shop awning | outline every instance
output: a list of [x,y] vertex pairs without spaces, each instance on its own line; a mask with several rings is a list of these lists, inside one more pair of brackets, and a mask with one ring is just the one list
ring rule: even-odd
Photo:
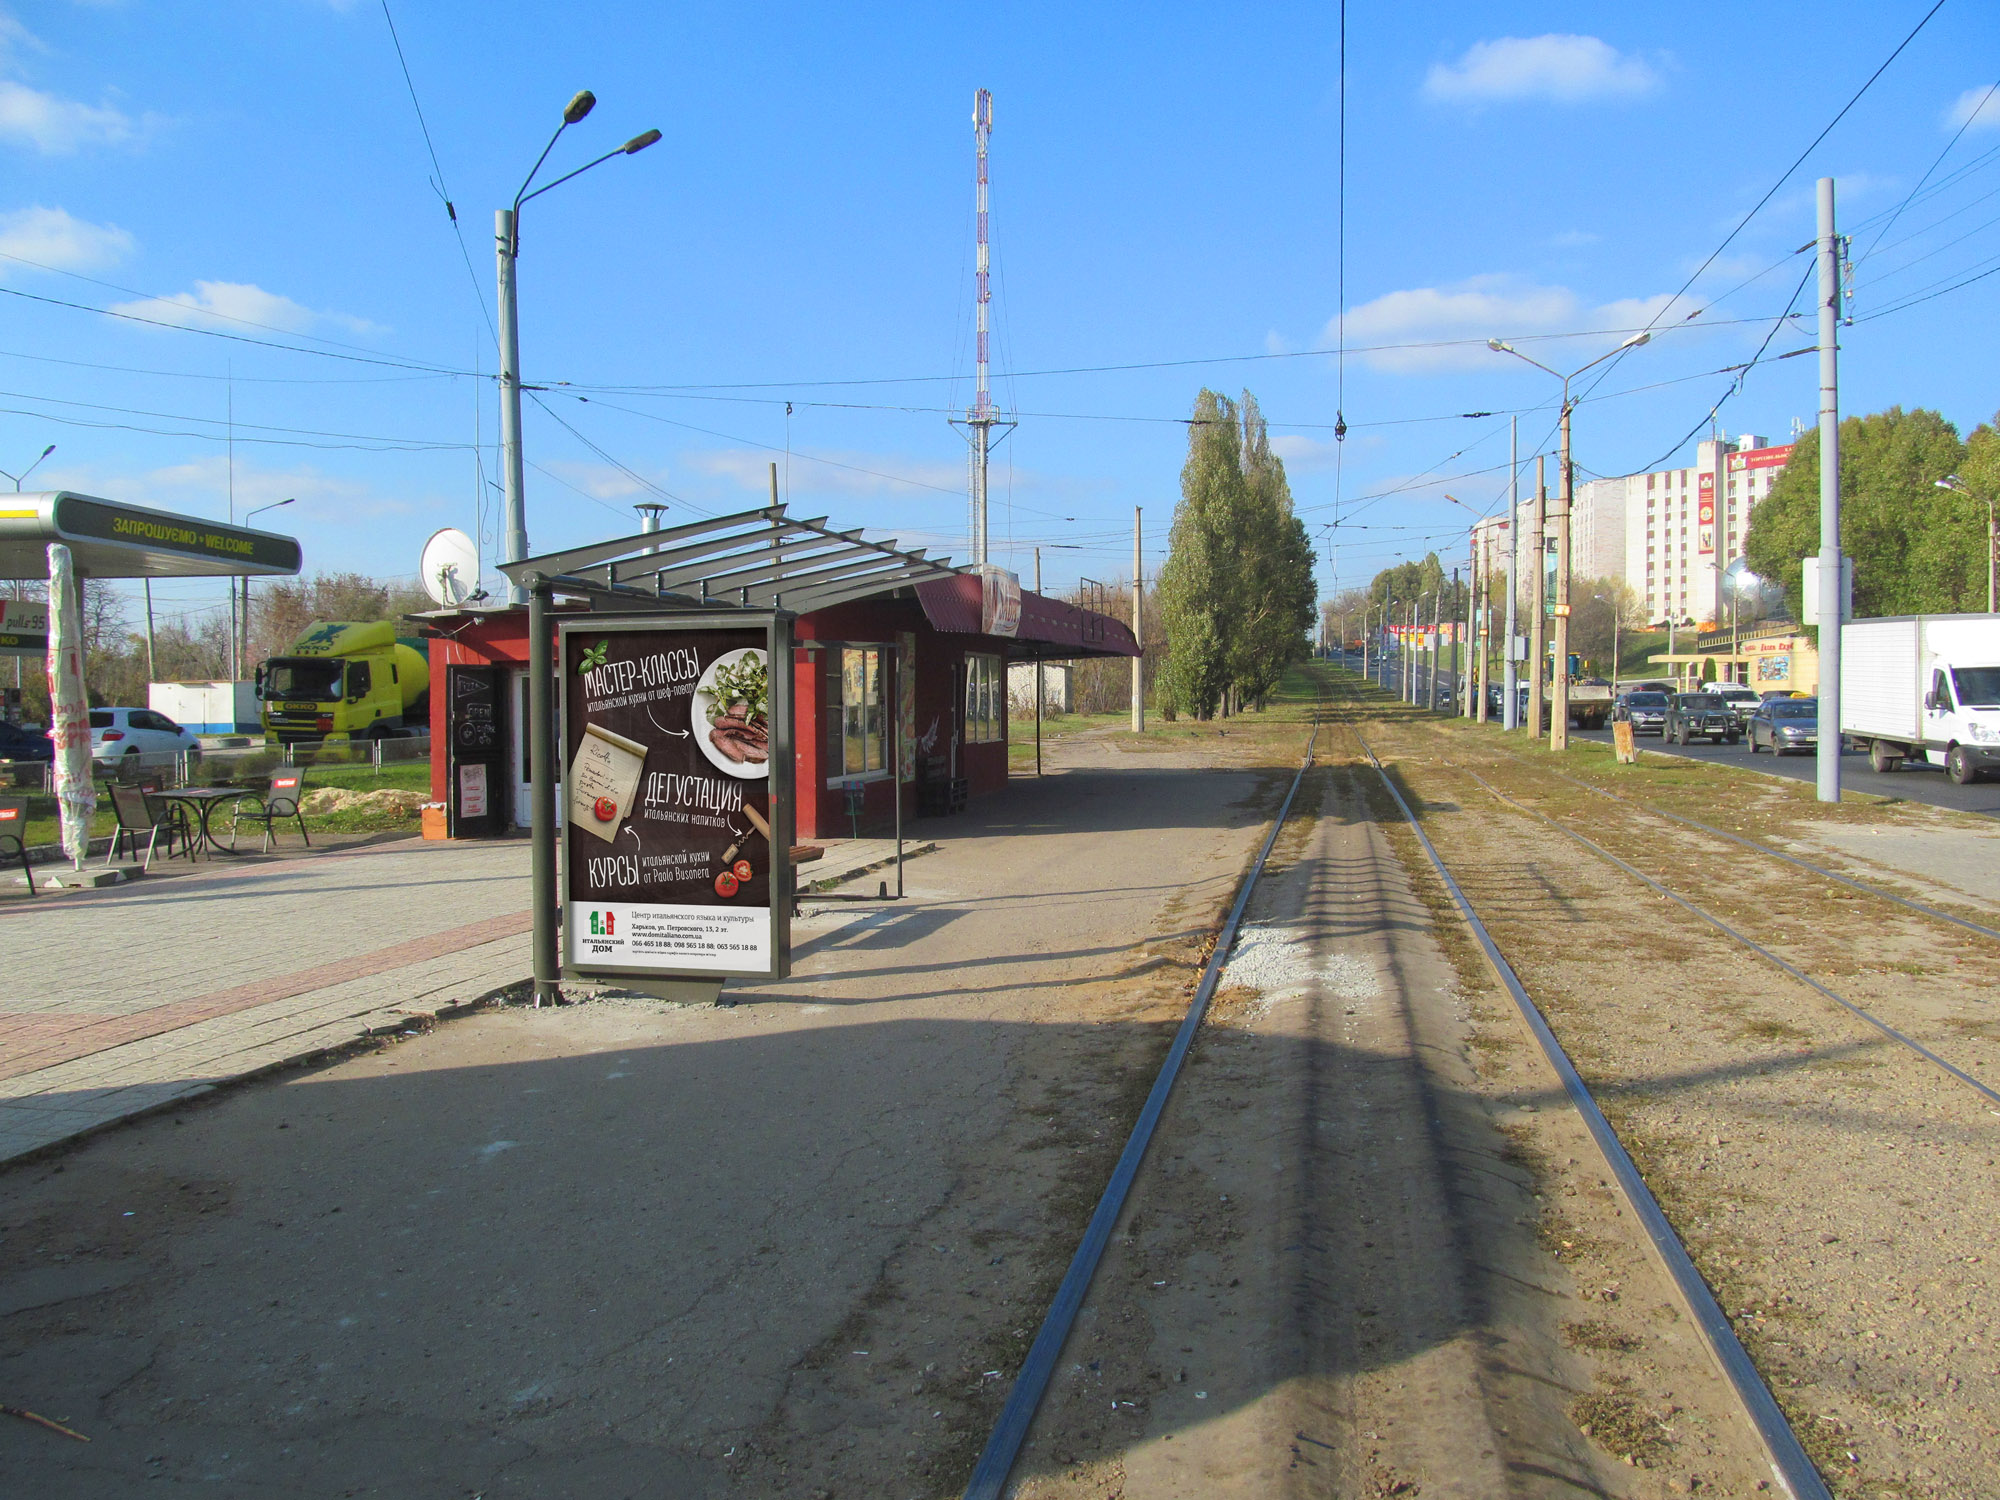
[[[1008,655],[1024,659],[1065,659],[1100,656],[1134,657],[1143,654],[1128,624],[1112,617],[1023,589],[1019,623]],[[920,583],[915,591],[930,624],[941,632],[977,635],[984,634],[981,578],[975,573],[961,573],[951,578]]]
[[48,577],[47,544],[62,543],[69,547],[78,574],[93,578],[127,578],[296,575],[301,565],[301,548],[295,538],[63,491],[23,494],[0,494],[0,578],[41,579]]

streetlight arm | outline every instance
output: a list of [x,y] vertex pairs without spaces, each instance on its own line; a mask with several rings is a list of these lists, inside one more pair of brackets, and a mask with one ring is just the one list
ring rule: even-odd
[[552,136],[524,181],[513,202],[513,211],[518,215],[521,204],[534,194],[527,193],[529,187],[570,121],[565,117]]
[[621,146],[573,170],[516,200],[515,210],[518,215],[520,207],[528,201],[619,155],[630,154],[626,146]]
[[1488,340],[1488,346],[1495,351],[1511,355],[1559,379],[1564,379],[1561,373],[1523,353],[1509,345],[1497,340]]

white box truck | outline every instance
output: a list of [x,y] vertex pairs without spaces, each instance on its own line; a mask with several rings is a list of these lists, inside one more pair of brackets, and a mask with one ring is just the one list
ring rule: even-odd
[[1867,752],[1876,771],[1897,770],[1906,757],[1943,765],[1953,780],[1963,785],[2000,766],[2000,614],[1959,614],[1866,619],[1846,624],[1841,635],[1841,735],[1856,748]]

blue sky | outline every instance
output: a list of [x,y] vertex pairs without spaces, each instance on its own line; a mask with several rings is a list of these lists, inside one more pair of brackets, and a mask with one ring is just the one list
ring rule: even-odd
[[[942,411],[970,400],[972,91],[992,88],[997,393],[1022,419],[993,468],[995,558],[1027,572],[1038,541],[1050,587],[1129,574],[1131,506],[1146,506],[1149,567],[1163,555],[1193,394],[1203,384],[1260,398],[1316,538],[1338,537],[1342,584],[1430,547],[1458,551],[1466,522],[1504,494],[1507,418],[1519,408],[1524,456],[1548,439],[1554,382],[1480,345],[1499,334],[1558,367],[1579,365],[1657,315],[1680,328],[1622,359],[1577,415],[1577,460],[1591,474],[1648,466],[1699,424],[1785,310],[1807,261],[1813,177],[1834,174],[1860,262],[1843,367],[1845,409],[1934,405],[1967,430],[2000,405],[1990,346],[2000,275],[1870,318],[1999,263],[2000,95],[1974,116],[1917,200],[1905,202],[2000,71],[2000,16],[1971,0],[1951,0],[1679,303],[1669,300],[1928,9],[1923,3],[1352,6],[1349,24],[1345,375],[1330,355],[1339,303],[1337,9],[1020,5],[976,21],[887,7],[391,4],[464,242],[447,219],[379,0],[167,4],[47,0],[0,15],[0,288],[0,359],[0,469],[58,450],[30,481],[220,517],[229,503],[225,415],[234,403],[236,511],[296,495],[273,522],[304,540],[308,568],[407,575],[436,527],[477,527],[482,478],[495,478],[491,226],[578,87],[600,100],[550,158],[565,170],[651,126],[666,137],[533,203],[520,262],[524,369],[557,417],[528,406],[529,526],[535,551],[621,533],[632,501],[670,495],[670,518],[757,504],[775,456],[796,509],[963,556],[965,448]],[[1812,359],[1755,368],[1718,420],[1780,439],[1815,410]],[[167,610],[213,608],[220,588],[172,585]],[[127,311],[179,326],[155,327],[28,298]],[[1806,321],[1773,336],[1769,356],[1810,342]]]

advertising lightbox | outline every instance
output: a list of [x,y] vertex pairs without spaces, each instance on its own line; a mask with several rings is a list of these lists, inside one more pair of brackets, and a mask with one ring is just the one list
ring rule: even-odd
[[582,977],[649,979],[782,978],[788,971],[792,810],[790,618],[731,612],[694,615],[595,616],[564,621],[560,628],[565,778],[562,803],[565,971]]

